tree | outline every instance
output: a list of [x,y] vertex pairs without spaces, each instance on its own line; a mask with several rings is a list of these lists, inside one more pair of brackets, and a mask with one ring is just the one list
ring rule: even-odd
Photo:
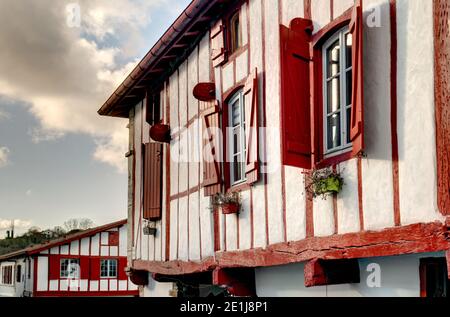
[[78,219],[70,219],[65,222],[64,221],[64,226],[67,232],[69,232],[77,230],[86,230],[92,227],[93,225],[93,221],[87,218],[80,218]]

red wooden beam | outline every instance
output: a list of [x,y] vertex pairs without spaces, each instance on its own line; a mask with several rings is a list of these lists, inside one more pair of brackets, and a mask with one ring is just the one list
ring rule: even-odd
[[213,271],[213,285],[216,285],[226,287],[229,293],[232,295],[240,297],[256,297],[255,273],[253,268],[235,269],[228,269],[218,268]]
[[327,261],[319,259],[315,259],[306,263],[304,270],[305,286],[308,287],[330,285],[360,283],[360,274],[359,263],[357,259],[341,260],[333,260]]
[[150,272],[168,275],[179,275],[210,271],[219,268],[240,268],[245,267],[249,268],[273,266],[304,262],[316,259],[332,260],[365,258],[445,251],[450,250],[450,242],[447,237],[448,229],[446,225],[439,222],[424,224],[416,224],[408,226],[391,228],[380,231],[367,231],[327,237],[312,237],[300,241],[276,244],[263,248],[241,251],[216,252],[215,257],[207,258],[200,262],[185,262],[181,261],[159,262],[151,262],[138,260],[133,262],[133,268]]

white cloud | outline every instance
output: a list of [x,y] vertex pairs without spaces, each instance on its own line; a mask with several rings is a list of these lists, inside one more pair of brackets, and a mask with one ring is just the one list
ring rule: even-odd
[[6,147],[0,147],[0,168],[7,166],[9,163],[9,158],[10,150]]
[[149,22],[154,8],[177,0],[117,0],[113,2],[101,0],[79,0],[81,11],[81,28],[71,28],[67,25],[65,5],[74,1],[59,1],[49,0],[31,1],[1,0],[0,5],[0,19],[2,23],[0,30],[0,43],[9,43],[0,49],[0,93],[10,98],[23,101],[30,105],[29,111],[39,120],[40,126],[30,130],[29,134],[34,142],[51,141],[62,137],[68,133],[83,133],[92,136],[98,147],[92,157],[98,160],[112,165],[124,172],[126,161],[122,155],[126,152],[128,132],[125,128],[127,122],[119,119],[103,118],[96,113],[98,109],[131,70],[138,61],[133,57],[142,45],[149,46],[140,35]]
[[[18,219],[14,219],[14,225],[15,229],[25,229],[30,227],[31,225],[31,221],[27,220]],[[6,230],[11,228],[12,220],[2,219],[0,217],[0,230]]]

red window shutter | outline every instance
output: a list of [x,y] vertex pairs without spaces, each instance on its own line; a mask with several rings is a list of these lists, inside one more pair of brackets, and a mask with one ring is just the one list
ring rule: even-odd
[[259,172],[259,123],[258,80],[258,73],[256,68],[249,76],[247,79],[244,89],[246,132],[246,146],[247,150],[246,161],[246,173],[247,183],[251,185],[258,182],[260,173]]
[[56,255],[49,255],[49,272],[48,276],[49,280],[56,280],[60,278],[60,256]]
[[220,110],[217,101],[209,101],[207,102],[200,102],[201,114],[203,121],[203,186],[205,189],[205,196],[212,196],[220,192],[221,177],[219,160],[217,159],[220,152],[219,134],[219,116]]
[[118,276],[119,280],[127,280],[128,278],[128,276],[126,274],[125,269],[127,266],[127,258],[125,257],[120,257],[118,261]]
[[80,258],[80,278],[84,280],[89,279],[90,273],[89,257],[84,256]]
[[357,0],[354,9],[350,25],[350,31],[352,35],[353,44],[352,53],[353,76],[352,81],[352,106],[351,129],[351,140],[353,144],[353,155],[359,155],[364,149],[364,104],[363,81],[363,28],[362,5],[362,0]]
[[216,67],[220,65],[225,62],[226,58],[225,41],[225,26],[221,18],[214,26],[211,30],[211,36],[210,34],[211,42],[211,57],[213,62],[213,66]]
[[283,158],[283,164],[306,169],[311,169],[312,153],[311,143],[310,74],[310,47],[312,24],[311,20],[298,18],[292,21],[290,28],[280,25],[281,57],[281,107]]
[[116,232],[109,232],[109,243],[107,243],[111,246],[118,246],[119,244],[119,233],[118,231]]
[[99,280],[100,278],[100,259],[98,258],[90,258],[90,280]]
[[144,190],[143,217],[148,220],[155,221],[161,219],[162,209],[162,156],[163,152],[161,143],[149,143],[144,145],[144,158],[143,156],[144,164]]

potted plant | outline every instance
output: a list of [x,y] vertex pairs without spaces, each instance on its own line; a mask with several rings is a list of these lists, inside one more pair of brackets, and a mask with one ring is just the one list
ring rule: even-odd
[[222,209],[222,213],[225,214],[236,214],[240,212],[241,206],[241,197],[240,192],[231,192],[224,194],[220,193],[213,197],[213,207],[217,207]]
[[315,198],[321,196],[325,199],[330,195],[335,195],[341,192],[344,184],[344,180],[338,172],[331,169],[323,169],[321,170],[313,170],[306,178],[306,191],[310,194]]

